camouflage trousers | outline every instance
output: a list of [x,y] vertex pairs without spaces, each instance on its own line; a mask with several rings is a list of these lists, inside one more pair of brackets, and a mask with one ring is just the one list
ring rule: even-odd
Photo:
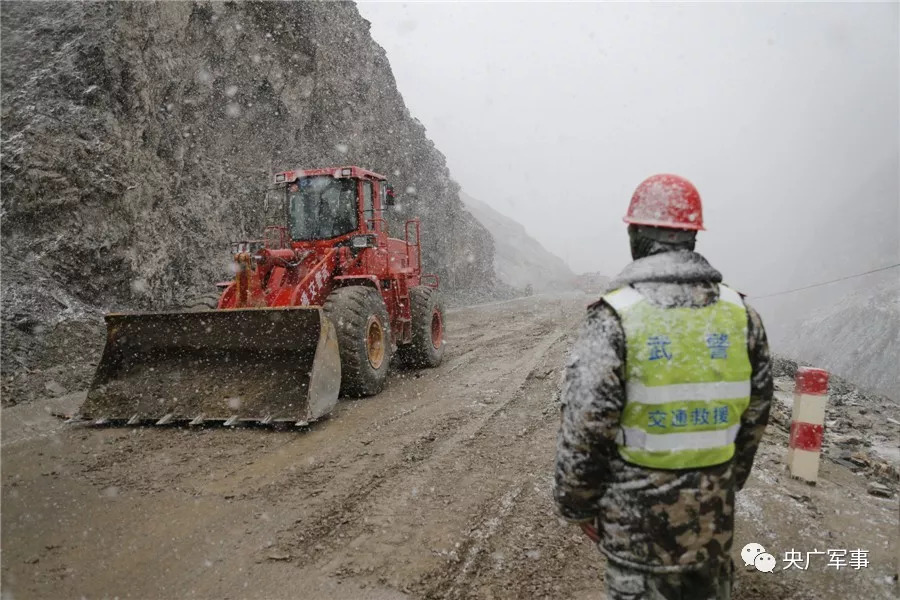
[[650,573],[615,564],[608,560],[606,572],[607,596],[608,600],[731,600],[731,592],[733,580],[733,564],[729,561],[719,566],[691,572],[673,573]]

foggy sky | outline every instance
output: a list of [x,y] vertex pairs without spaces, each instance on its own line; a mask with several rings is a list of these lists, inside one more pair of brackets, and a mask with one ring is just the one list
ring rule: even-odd
[[372,24],[372,37],[386,49],[401,94],[446,158],[453,177],[470,194],[522,223],[535,238],[579,271],[618,272],[630,259],[623,215],[632,191],[644,177],[657,172],[678,172],[695,182],[704,200],[707,231],[700,234],[698,249],[726,274],[726,280],[751,296],[775,292],[900,262],[900,187],[897,182],[900,151],[900,41],[898,4],[692,4],[360,3],[359,10]]

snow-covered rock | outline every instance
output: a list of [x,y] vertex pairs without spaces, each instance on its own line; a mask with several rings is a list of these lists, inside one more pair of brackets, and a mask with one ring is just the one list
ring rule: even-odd
[[778,352],[829,370],[863,387],[900,401],[900,279],[895,276],[886,278],[876,285],[864,287],[812,312],[809,316],[786,327],[784,332],[774,337],[773,346]]
[[231,240],[261,237],[262,227],[281,218],[274,206],[266,216],[263,201],[274,171],[291,168],[357,164],[387,175],[400,194],[398,205],[389,215],[392,235],[402,236],[405,219],[422,218],[422,251],[426,269],[439,275],[447,290],[490,290],[493,283],[493,244],[489,233],[464,209],[443,157],[400,96],[384,50],[369,36],[369,26],[352,3],[223,3],[167,2],[57,3],[3,2],[2,7],[2,181],[3,371],[38,365],[53,348],[41,326],[54,325],[82,305],[95,310],[127,310],[173,306],[229,277]]
[[501,281],[515,288],[522,290],[531,285],[534,291],[555,291],[573,289],[575,276],[563,260],[547,250],[526,231],[524,227],[512,218],[503,214],[481,201],[461,192],[460,196],[469,211],[480,222],[486,227],[493,237],[495,245],[494,262],[494,269],[497,276]]

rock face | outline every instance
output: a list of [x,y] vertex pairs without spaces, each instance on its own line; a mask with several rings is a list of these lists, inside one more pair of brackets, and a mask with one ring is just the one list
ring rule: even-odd
[[494,268],[498,278],[505,284],[521,290],[530,285],[535,291],[566,290],[574,288],[575,276],[563,260],[545,249],[540,243],[529,235],[521,224],[495,210],[486,204],[462,192],[461,197],[467,208],[490,232],[495,242]]
[[805,319],[794,324],[775,339],[774,347],[780,352],[797,358],[851,380],[863,388],[888,396],[895,401],[900,400],[900,371],[897,367],[897,358],[900,353],[900,284],[895,278],[887,278],[883,282],[864,288],[812,313]]
[[96,319],[101,310],[171,306],[229,276],[230,242],[259,236],[265,220],[263,199],[273,171],[289,168],[358,164],[389,176],[400,196],[399,206],[390,216],[392,232],[402,235],[404,219],[420,215],[423,225],[423,255],[426,269],[437,273],[449,291],[492,287],[493,242],[488,232],[463,208],[445,162],[418,121],[411,117],[398,91],[384,52],[369,36],[369,26],[352,3],[202,3],[198,2],[58,3],[6,2],[2,4],[2,238],[4,363],[14,369],[32,364],[47,352],[46,329],[74,319]]

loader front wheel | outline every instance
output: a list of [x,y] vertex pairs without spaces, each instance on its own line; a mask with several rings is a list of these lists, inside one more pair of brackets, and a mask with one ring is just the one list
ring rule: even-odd
[[341,396],[360,397],[373,395],[382,391],[388,373],[392,350],[390,329],[388,315],[383,301],[376,289],[365,286],[349,286],[335,289],[324,302],[324,314],[330,319],[336,330],[341,361]]
[[444,305],[439,290],[426,286],[416,286],[409,290],[411,308],[412,326],[412,339],[411,343],[398,347],[398,352],[402,361],[406,366],[418,368],[426,368],[436,367],[441,364],[444,352]]

